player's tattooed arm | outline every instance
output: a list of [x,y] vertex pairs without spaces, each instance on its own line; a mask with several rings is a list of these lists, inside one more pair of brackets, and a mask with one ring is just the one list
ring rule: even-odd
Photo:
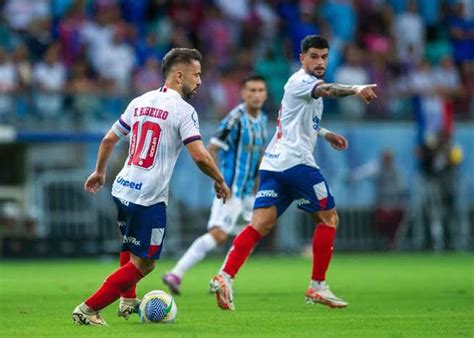
[[314,96],[319,97],[343,97],[352,95],[356,94],[356,90],[353,85],[346,85],[335,83],[321,83],[316,86],[314,90]]
[[367,104],[377,97],[373,90],[377,86],[376,84],[362,85],[344,85],[336,83],[319,83],[314,89],[314,97],[344,97],[352,95],[356,95],[361,97]]

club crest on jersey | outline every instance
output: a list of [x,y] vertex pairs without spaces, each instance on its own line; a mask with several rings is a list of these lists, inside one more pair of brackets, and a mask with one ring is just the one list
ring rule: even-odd
[[117,183],[125,187],[126,187],[137,190],[141,190],[142,186],[143,183],[138,183],[131,181],[126,180],[123,178],[119,176],[120,177],[117,177],[116,183]]
[[200,129],[198,120],[197,116],[197,112],[195,111],[194,110],[191,116],[192,121],[193,119],[194,126],[198,129]]

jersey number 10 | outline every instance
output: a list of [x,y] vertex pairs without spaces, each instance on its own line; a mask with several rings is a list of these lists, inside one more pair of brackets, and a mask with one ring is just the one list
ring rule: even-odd
[[149,169],[153,167],[155,163],[161,132],[161,128],[159,124],[151,121],[146,121],[140,126],[139,121],[132,125],[132,131],[130,141],[128,165],[134,164],[132,165],[145,169]]

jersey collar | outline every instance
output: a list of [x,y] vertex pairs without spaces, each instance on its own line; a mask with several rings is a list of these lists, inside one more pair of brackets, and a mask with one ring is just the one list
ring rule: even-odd
[[260,117],[261,113],[261,110],[259,110],[256,117],[254,117],[248,112],[244,103],[241,103],[239,107],[244,113],[244,114],[247,118],[253,122],[257,122]]
[[158,87],[157,91],[163,93],[172,94],[170,95],[180,96],[181,98],[181,95],[175,90],[165,86],[163,86],[159,88]]

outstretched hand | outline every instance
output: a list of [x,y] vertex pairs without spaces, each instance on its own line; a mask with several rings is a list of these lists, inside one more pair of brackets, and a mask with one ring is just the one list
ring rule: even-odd
[[353,87],[355,87],[356,95],[360,96],[366,103],[369,103],[377,97],[373,89],[377,87],[377,84],[370,84],[368,85],[358,85]]
[[94,194],[100,191],[103,187],[105,183],[105,174],[101,174],[97,172],[94,172],[89,176],[84,184],[84,189],[88,192]]
[[214,183],[214,189],[216,193],[216,197],[219,199],[223,198],[223,203],[225,203],[226,199],[230,198],[231,196],[231,192],[229,188],[225,182],[224,181],[220,182],[216,181]]
[[325,138],[331,145],[334,149],[341,151],[342,150],[347,149],[348,145],[348,141],[342,136],[332,132],[331,132],[327,134]]

